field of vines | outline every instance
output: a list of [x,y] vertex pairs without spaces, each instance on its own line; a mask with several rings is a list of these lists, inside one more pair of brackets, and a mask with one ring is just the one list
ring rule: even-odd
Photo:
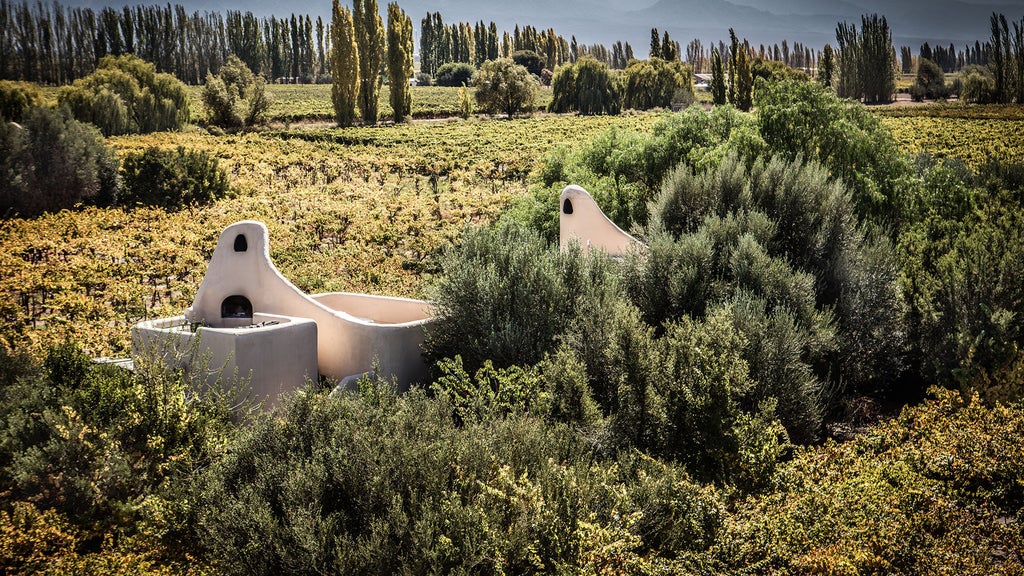
[[[334,116],[331,98],[331,84],[272,84],[267,86],[267,91],[271,98],[271,107],[269,113],[271,122],[291,122],[311,120],[333,121]],[[459,112],[458,94],[459,88],[435,86],[411,86],[412,118],[439,118],[456,116]],[[393,113],[389,99],[389,89],[386,85],[381,88],[379,100],[379,111],[381,119],[385,121],[390,119]],[[203,113],[200,102],[201,87],[195,86],[190,88],[193,105],[193,117],[202,117]],[[536,103],[537,110],[545,110],[551,99],[551,89],[541,88]],[[475,88],[469,88],[471,95],[475,92]]]
[[927,106],[879,108],[873,110],[882,117],[883,124],[891,130],[898,141],[910,154],[927,153],[940,158],[960,158],[971,167],[976,167],[992,157],[1015,162],[1024,162],[1024,107],[1000,105],[931,105]]
[[433,255],[469,225],[489,221],[528,186],[527,175],[541,154],[553,147],[586,140],[613,125],[632,130],[651,125],[657,114],[608,117],[538,117],[507,121],[435,121],[397,126],[338,130],[306,128],[214,136],[200,130],[114,138],[110,142],[122,153],[153,147],[170,148],[180,146],[213,154],[227,172],[235,194],[210,206],[171,212],[153,208],[105,209],[91,207],[0,223],[0,338],[5,344],[37,351],[68,338],[76,339],[93,356],[124,354],[130,346],[129,327],[139,320],[179,314],[190,304],[222,228],[237,220],[256,219],[268,224],[273,262],[299,287],[310,292],[347,290],[399,296],[424,296],[431,277]]

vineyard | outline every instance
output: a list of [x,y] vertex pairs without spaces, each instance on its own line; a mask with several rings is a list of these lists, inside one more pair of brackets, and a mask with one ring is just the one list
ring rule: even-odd
[[1024,147],[1019,143],[1024,142],[1024,108],[1017,106],[996,105],[986,106],[936,105],[932,106],[897,108],[882,108],[874,110],[882,117],[883,124],[891,130],[904,149],[913,154],[925,152],[940,158],[959,158],[974,168],[991,157],[1017,162],[1024,162]]
[[0,222],[0,317],[3,321],[0,337],[9,346],[37,350],[72,337],[92,355],[124,354],[129,346],[129,326],[142,319],[178,314],[191,303],[221,229],[235,221],[253,218],[267,223],[274,248],[273,259],[289,279],[308,292],[353,290],[400,296],[422,296],[430,278],[432,256],[470,224],[491,221],[513,197],[526,191],[526,177],[541,154],[553,147],[587,139],[613,125],[632,131],[653,124],[657,114],[611,117],[539,117],[512,121],[448,122],[344,130],[312,129],[216,136],[197,131],[114,138],[112,142],[122,154],[152,147],[171,149],[180,146],[213,154],[227,171],[235,194],[208,207],[172,212],[151,208],[90,208]]
[[[334,113],[331,98],[331,84],[272,84],[267,86],[267,91],[271,98],[269,118],[272,122],[292,122],[312,120],[325,121],[333,121]],[[459,112],[458,94],[459,88],[435,86],[417,86],[411,88],[413,118],[444,118],[457,116]],[[379,109],[382,120],[389,120],[393,113],[390,103],[388,86],[384,85],[379,96]],[[194,86],[189,88],[193,104],[193,117],[201,117],[203,113],[197,105],[202,87]],[[551,100],[551,90],[544,89],[539,91],[535,107],[539,110],[545,109]],[[471,95],[475,92],[475,88],[469,87]]]

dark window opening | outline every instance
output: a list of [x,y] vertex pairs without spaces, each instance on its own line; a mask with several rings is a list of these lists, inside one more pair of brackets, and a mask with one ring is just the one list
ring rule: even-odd
[[571,202],[570,199],[566,198],[563,203],[563,213],[566,214],[572,214],[573,212],[573,207]]
[[221,318],[253,318],[253,308],[251,303],[246,297],[239,295],[233,295],[228,297],[222,302],[221,313]]
[[244,234],[240,234],[235,237],[234,243],[234,252],[247,252],[247,240]]

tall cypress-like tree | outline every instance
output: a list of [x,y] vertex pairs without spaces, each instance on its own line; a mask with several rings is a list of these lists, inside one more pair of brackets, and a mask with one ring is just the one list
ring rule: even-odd
[[397,3],[388,3],[387,53],[387,70],[390,87],[389,99],[394,115],[394,121],[398,123],[411,113],[411,95],[409,87],[409,78],[413,73],[414,68],[413,57],[413,38],[412,21],[400,8]]
[[733,28],[729,28],[730,42],[728,66],[728,84],[727,93],[729,102],[736,105],[738,100],[738,88],[737,75],[739,44],[738,39]]
[[726,103],[726,90],[723,63],[721,53],[718,48],[712,48],[711,53],[711,71],[712,77],[710,87],[714,105],[721,105]]
[[736,107],[743,111],[749,111],[752,106],[753,88],[753,80],[752,73],[748,57],[749,47],[745,44],[738,46],[738,51],[736,59],[736,80],[737,84],[736,93]]
[[862,98],[867,102],[889,102],[895,90],[895,75],[897,67],[896,54],[892,44],[891,35],[886,19],[877,15],[866,16],[862,17],[862,27],[859,34],[855,26],[842,22],[836,28],[839,73],[836,90],[840,97]]
[[895,89],[896,56],[892,43],[891,34],[885,17],[876,15],[862,17],[861,55],[862,59],[860,69],[861,78],[865,102],[890,102]]
[[821,64],[819,68],[818,80],[823,85],[827,87],[831,87],[835,68],[835,61],[832,47],[828,44],[826,44],[822,53]]
[[332,89],[332,98],[336,120],[339,126],[351,126],[354,121],[359,89],[359,71],[360,67],[358,47],[355,38],[354,24],[351,12],[347,7],[341,7],[338,0],[333,0],[333,12],[331,30],[331,64],[333,84]]
[[1005,103],[1010,102],[1010,75],[1011,71],[1010,62],[1010,41],[1007,21],[1005,15],[993,13],[990,20],[991,28],[991,40],[990,61],[995,83],[994,88],[996,102]]
[[385,47],[385,31],[376,0],[354,0],[353,21],[359,61],[358,75],[359,79],[358,106],[365,124],[376,124],[378,117],[380,86]]

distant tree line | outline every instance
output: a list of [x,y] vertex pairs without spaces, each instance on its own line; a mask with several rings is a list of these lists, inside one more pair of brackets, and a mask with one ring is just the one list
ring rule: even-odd
[[254,72],[269,78],[287,78],[308,82],[328,72],[324,25],[320,17],[314,22],[309,16],[292,14],[289,18],[257,18],[250,12],[228,11],[225,18],[218,12],[189,12],[181,5],[126,6],[120,10],[109,7],[96,11],[86,7],[64,7],[59,4],[0,1],[0,78],[58,85],[69,83],[92,72],[103,56],[132,54],[156,65],[157,72],[170,73],[187,83],[198,84],[210,73],[217,74],[230,53],[234,53]]
[[[553,29],[539,30],[532,26],[516,26],[512,33],[505,31],[499,36],[497,25],[493,21],[486,25],[482,20],[476,23],[461,22],[446,25],[440,12],[429,13],[421,20],[420,49],[421,71],[435,77],[444,64],[457,63],[470,64],[478,68],[486,61],[512,57],[515,52],[533,52],[540,56],[542,67],[551,70],[566,62],[575,61],[581,50],[574,37],[571,44],[562,36],[555,33]],[[612,51],[621,50],[621,41]],[[602,46],[605,55],[610,54]]]

